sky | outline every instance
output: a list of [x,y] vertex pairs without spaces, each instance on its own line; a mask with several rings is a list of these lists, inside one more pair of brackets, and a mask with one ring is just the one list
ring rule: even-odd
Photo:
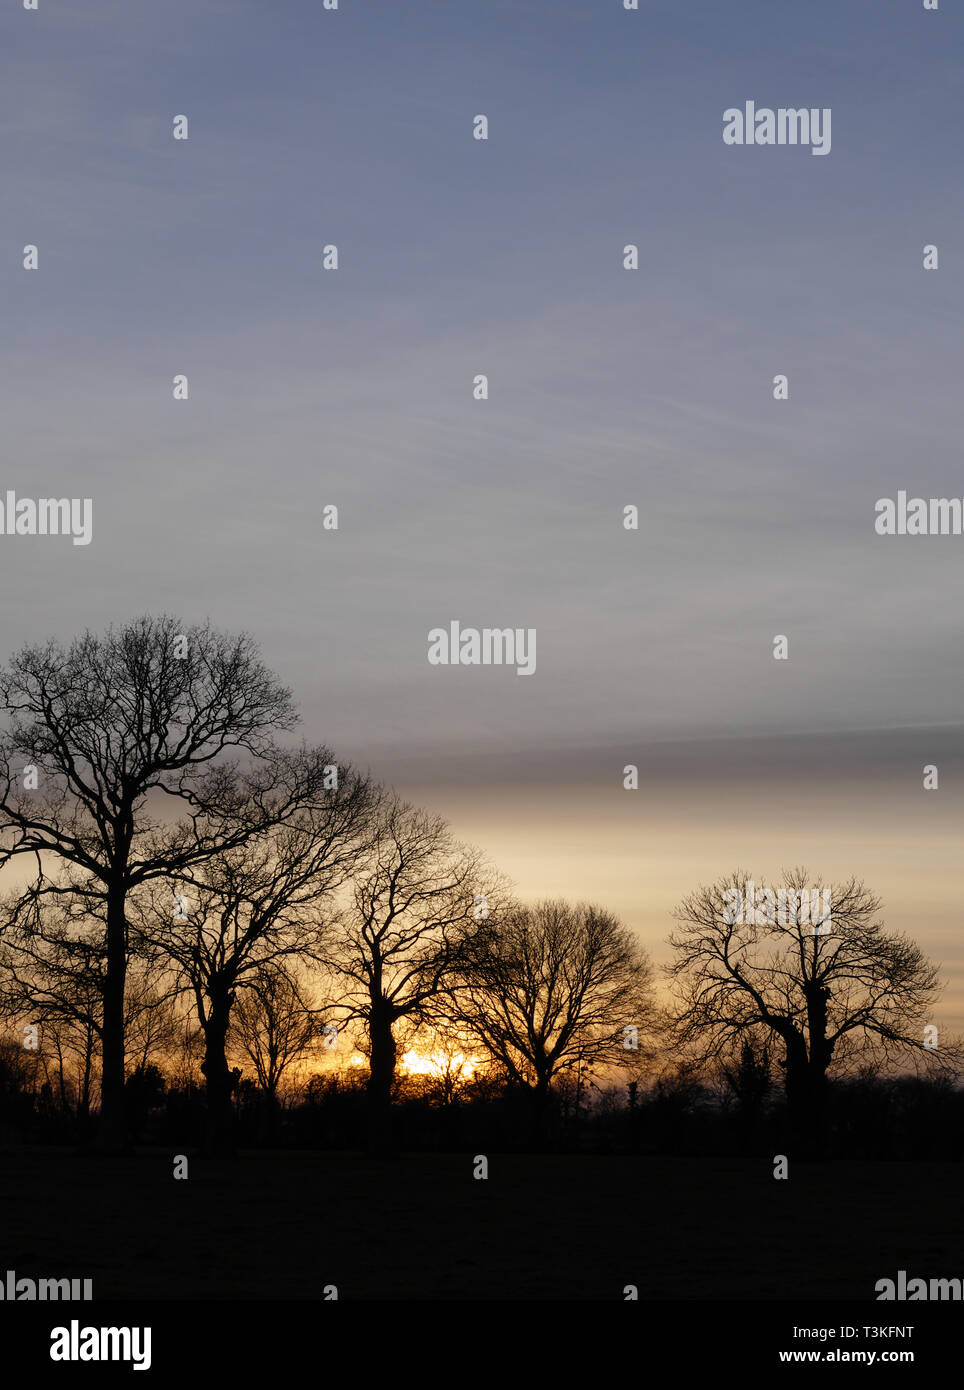
[[[964,537],[880,537],[873,526],[879,497],[964,495],[961,440],[962,13],[903,0],[815,0],[806,6],[577,0],[341,0],[335,12],[315,0],[40,0],[37,12],[3,7],[1,274],[5,450],[0,496],[92,498],[93,539],[0,535],[2,653],[161,610],[251,633],[302,704],[303,730],[442,813],[514,878],[522,895],[592,898],[617,910],[661,960],[673,905],[696,885],[742,865],[761,878],[801,862],[826,879],[857,874],[883,897],[887,924],[913,934],[946,969],[948,1023],[964,1027],[964,966],[959,899],[964,667],[959,614]],[[537,630],[537,671],[429,665],[427,633],[451,623]],[[746,103],[832,110],[832,150],[724,145],[723,111]],[[923,765],[939,765],[939,790],[923,791]],[[922,269],[926,244],[939,246],[939,270]],[[626,244],[639,246],[639,270],[622,268]],[[24,245],[38,246],[39,269],[23,270]],[[189,139],[172,139],[175,116],[188,116]],[[190,398],[173,400],[173,377],[184,373]],[[773,660],[776,635],[789,638],[789,660]],[[639,790],[621,784],[628,763],[639,766]],[[338,270],[322,269],[327,244],[338,245]],[[323,507],[334,504],[339,530],[322,529]],[[790,398],[774,401],[773,376],[783,373]],[[489,377],[489,399],[472,398],[478,373]],[[628,504],[639,507],[638,531],[622,526]],[[481,112],[490,138],[472,138]]]

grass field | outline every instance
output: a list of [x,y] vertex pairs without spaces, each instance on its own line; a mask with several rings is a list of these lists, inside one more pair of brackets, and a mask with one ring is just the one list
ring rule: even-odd
[[874,1298],[874,1282],[903,1268],[919,1276],[961,1277],[964,1224],[960,1167],[952,1164],[791,1163],[788,1181],[775,1181],[768,1162],[601,1156],[489,1155],[489,1179],[474,1180],[472,1155],[406,1155],[393,1163],[344,1154],[249,1152],[232,1162],[191,1159],[188,1181],[172,1179],[172,1154],[146,1151],[119,1160],[47,1150],[19,1150],[0,1155],[0,1267],[24,1275],[93,1277],[94,1298],[322,1298],[325,1284],[336,1284],[340,1299],[620,1299],[625,1284],[637,1284],[640,1298],[770,1299]]

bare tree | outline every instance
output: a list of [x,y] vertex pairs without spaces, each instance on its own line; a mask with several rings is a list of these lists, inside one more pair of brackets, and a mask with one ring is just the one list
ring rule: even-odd
[[61,1039],[73,1032],[86,1036],[93,1033],[99,1040],[102,1030],[105,953],[102,922],[92,915],[81,897],[73,895],[49,899],[37,894],[8,895],[0,912],[3,929],[0,935],[0,1007],[56,1028]]
[[180,991],[160,967],[161,956],[159,952],[152,952],[147,956],[137,956],[129,966],[125,1003],[125,1032],[127,1040],[127,1055],[132,1067],[143,1071],[150,1065],[161,1065],[180,1042],[181,1022],[178,1007]]
[[[83,1120],[89,1114],[100,1080],[98,1059],[103,1031],[103,1001],[106,973],[106,955],[102,904],[81,894],[48,897],[40,893],[9,894],[0,918],[6,925],[0,940],[0,1006],[28,1018],[39,1026],[41,1042],[39,1055],[52,1088],[56,1085],[63,1111]],[[160,983],[157,952],[145,952],[128,963],[125,993],[125,1035],[133,1044],[136,1065],[145,1068],[153,1054],[161,1054],[174,1041],[175,990]],[[75,1095],[73,1106],[68,1100],[68,1091]]]
[[[250,637],[220,635],[208,625],[187,627],[172,617],[142,618],[102,636],[88,633],[66,647],[56,642],[22,648],[0,676],[0,701],[9,723],[0,745],[0,865],[25,853],[36,857],[35,895],[53,896],[80,890],[102,904],[106,953],[103,992],[102,1143],[112,1148],[124,1143],[124,1001],[127,966],[127,905],[130,894],[143,884],[184,873],[219,852],[244,843],[252,832],[284,818],[300,797],[292,784],[276,786],[272,737],[296,720],[291,696],[262,664]],[[52,876],[51,863],[67,870],[69,883]],[[237,754],[248,757],[247,769],[239,768]]]
[[638,1060],[656,1020],[650,960],[633,935],[612,914],[598,907],[549,899],[534,906],[514,905],[499,916],[492,929],[476,941],[461,970],[455,1019],[531,1100],[536,1138],[543,1136],[548,1098],[553,1079],[565,1072],[605,1064],[616,1066]]
[[[238,993],[259,987],[272,969],[278,970],[297,956],[318,954],[332,896],[350,875],[371,836],[372,789],[368,780],[344,764],[329,784],[289,816],[287,823],[249,838],[244,845],[224,851],[178,879],[172,907],[172,891],[155,886],[133,897],[130,908],[138,940],[165,954],[180,985],[192,992],[205,1041],[204,1072],[208,1103],[206,1146],[210,1152],[230,1153],[233,1149],[232,1078],[225,1046]],[[311,763],[335,768],[333,756],[326,748],[311,751]]]
[[793,1136],[802,1149],[820,1149],[828,1072],[859,1064],[888,1065],[901,1060],[929,1070],[956,1070],[960,1056],[956,1043],[930,1050],[925,1032],[940,993],[938,971],[906,936],[887,932],[877,918],[881,901],[854,878],[826,889],[821,883],[813,887],[805,868],[785,873],[777,889],[756,880],[752,903],[743,899],[748,878],[741,870],[686,897],[673,915],[679,926],[669,939],[676,958],[667,970],[676,983],[674,1033],[680,1047],[703,1059],[719,1058],[745,1037],[763,1034],[780,1046]]
[[204,1035],[192,1010],[179,1013],[177,1032],[167,1058],[167,1069],[173,1087],[189,1094],[202,1090],[203,1086]]
[[[428,1093],[443,1107],[451,1107],[459,1094],[467,1089],[485,1067],[487,1060],[471,1054],[468,1039],[459,1040],[459,1026],[451,1017],[444,1019],[440,1016],[441,1027],[423,1026],[413,1033],[409,1045],[401,1042],[398,1049],[404,1061],[406,1057],[406,1047],[410,1045],[420,1060],[419,1064],[428,1083]],[[447,1011],[450,1017],[453,1011],[450,1007]]]
[[335,925],[325,952],[325,961],[342,987],[342,1011],[346,1021],[360,1020],[364,1027],[370,1064],[368,1084],[369,1146],[374,1153],[391,1151],[391,1105],[395,1088],[398,1051],[396,1031],[401,1024],[413,1028],[425,1019],[453,985],[456,967],[473,936],[484,927],[504,888],[476,851],[455,842],[444,820],[403,801],[394,792],[383,793],[375,841],[361,863],[348,902]]
[[94,1075],[94,1058],[96,1046],[96,1032],[89,1025],[85,1030],[57,1019],[42,1019],[38,1027],[41,1044],[38,1055],[47,1085],[57,1096],[61,1113],[65,1116],[86,1117],[89,1112]]
[[318,1012],[306,1002],[306,984],[286,962],[277,962],[261,970],[237,1001],[234,1013],[234,1036],[252,1063],[265,1100],[266,1120],[265,1133],[269,1140],[275,1136],[278,1115],[279,1087],[286,1072],[312,1052],[321,1035],[322,1023]]

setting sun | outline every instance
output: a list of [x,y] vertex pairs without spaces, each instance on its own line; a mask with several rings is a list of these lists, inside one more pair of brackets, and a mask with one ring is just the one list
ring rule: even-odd
[[480,1062],[480,1058],[462,1053],[447,1053],[439,1049],[425,1055],[414,1049],[410,1049],[401,1057],[400,1066],[406,1074],[442,1077],[453,1073],[466,1080],[473,1078]]

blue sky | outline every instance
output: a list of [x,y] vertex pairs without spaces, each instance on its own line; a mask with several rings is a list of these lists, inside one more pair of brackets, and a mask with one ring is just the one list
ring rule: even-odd
[[[873,501],[898,489],[960,496],[958,373],[960,332],[959,15],[902,4],[739,5],[441,4],[198,3],[128,5],[88,1],[4,14],[4,43],[14,59],[4,86],[7,483],[25,494],[82,493],[95,499],[95,543],[86,551],[24,537],[0,552],[10,639],[159,605],[250,627],[313,701],[318,652],[325,652],[326,685],[394,739],[417,740],[430,713],[433,747],[459,748],[481,718],[531,739],[570,739],[597,720],[599,736],[842,727],[955,720],[962,668],[953,601],[961,560],[954,538],[898,543],[873,536]],[[424,661],[427,628],[455,617],[472,624],[538,627],[540,675],[533,689],[498,672],[437,672]],[[751,98],[759,104],[831,107],[832,152],[723,146],[722,110]],[[776,688],[769,644],[777,631],[790,635],[792,681]],[[337,537],[317,530],[325,502],[342,508]],[[621,532],[621,506],[640,505],[640,533]],[[40,272],[22,271],[20,246],[40,246]],[[941,270],[922,271],[921,246],[939,243]],[[320,270],[324,243],[339,244],[339,272]],[[188,373],[191,401],[171,400],[174,373]],[[621,270],[621,247],[640,245],[640,271]],[[790,401],[772,402],[773,374],[790,376]],[[490,376],[490,401],[471,400],[475,373]],[[490,117],[489,142],[470,139],[476,112]],[[189,117],[189,141],[171,139],[173,115]]]

